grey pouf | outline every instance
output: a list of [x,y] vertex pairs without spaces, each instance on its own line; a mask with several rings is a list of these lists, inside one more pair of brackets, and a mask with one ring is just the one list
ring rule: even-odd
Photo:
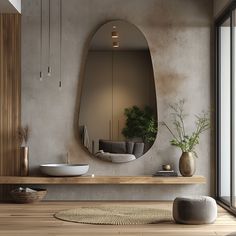
[[174,200],[173,207],[173,218],[175,219],[176,223],[187,224],[209,224],[214,223],[217,217],[217,206],[216,202],[213,198],[205,196],[201,196],[199,197],[178,197]]

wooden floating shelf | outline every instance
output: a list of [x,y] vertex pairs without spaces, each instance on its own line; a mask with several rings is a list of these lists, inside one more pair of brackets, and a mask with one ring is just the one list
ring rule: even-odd
[[109,185],[167,185],[178,185],[201,184],[205,184],[206,180],[204,176],[181,177],[163,177],[141,176],[97,176],[91,177],[93,176],[69,177],[39,177],[29,176],[25,177],[19,176],[0,176],[0,184],[34,184],[57,185]]

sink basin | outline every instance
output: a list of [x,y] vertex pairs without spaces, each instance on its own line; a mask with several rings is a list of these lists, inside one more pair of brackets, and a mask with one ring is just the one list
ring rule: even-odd
[[84,174],[88,172],[89,166],[88,164],[43,164],[45,165],[40,165],[40,171],[45,174],[52,176],[79,176]]

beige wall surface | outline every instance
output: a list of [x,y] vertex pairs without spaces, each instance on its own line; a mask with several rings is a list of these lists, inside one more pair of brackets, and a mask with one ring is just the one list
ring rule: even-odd
[[[104,22],[115,19],[123,19],[135,24],[147,38],[152,56],[157,96],[157,104],[159,121],[164,120],[169,123],[171,122],[168,104],[183,98],[187,98],[186,111],[191,115],[212,107],[211,92],[211,52],[211,32],[213,3],[209,0],[115,0],[77,0],[63,1],[62,64],[62,91],[58,89],[59,73],[59,65],[58,10],[57,1],[52,0],[52,48],[51,55],[52,77],[41,82],[39,81],[40,9],[40,0],[22,0],[22,122],[31,126],[30,149],[30,162],[31,174],[39,174],[38,168],[41,163],[56,163],[64,161],[66,153],[70,153],[70,160],[74,163],[90,163],[90,169],[88,174],[103,175],[150,175],[159,169],[162,164],[171,163],[176,170],[181,152],[168,144],[171,137],[167,130],[163,127],[159,127],[158,137],[152,148],[141,158],[131,163],[115,164],[100,161],[88,155],[81,147],[77,138],[78,134],[77,129],[80,89],[83,77],[84,66],[88,44],[93,32]],[[214,159],[213,150],[213,139],[209,130],[201,138],[201,142],[197,149],[199,155],[196,174],[203,175],[207,178],[207,185],[176,186],[50,186],[47,199],[82,199],[101,200],[172,199],[176,196],[190,194],[201,194],[208,195],[212,193],[214,187],[213,168]],[[46,75],[47,64],[47,13],[45,9],[44,13],[43,68]],[[193,115],[187,119],[187,130],[191,129],[193,122]]]
[[232,0],[214,0],[214,16],[217,17],[222,11]]

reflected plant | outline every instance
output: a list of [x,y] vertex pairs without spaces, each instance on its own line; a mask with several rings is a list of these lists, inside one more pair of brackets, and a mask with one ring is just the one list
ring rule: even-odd
[[171,114],[173,118],[173,123],[174,131],[164,122],[162,122],[164,126],[168,129],[171,134],[173,138],[170,142],[171,145],[178,147],[183,151],[181,152],[192,152],[197,158],[198,156],[195,150],[196,146],[199,144],[200,136],[203,132],[210,128],[210,123],[209,112],[202,111],[199,115],[195,115],[196,118],[195,123],[195,129],[191,134],[187,134],[185,128],[185,122],[184,124],[185,118],[189,115],[184,112],[184,108],[185,100],[183,99],[178,102],[170,105],[172,112]]
[[125,116],[127,117],[125,126],[122,131],[122,133],[127,139],[136,138],[140,138],[144,141],[142,142],[152,143],[155,141],[157,132],[157,121],[154,114],[153,110],[150,107],[146,106],[143,110],[136,106],[134,106],[130,108],[126,108],[124,112]]

